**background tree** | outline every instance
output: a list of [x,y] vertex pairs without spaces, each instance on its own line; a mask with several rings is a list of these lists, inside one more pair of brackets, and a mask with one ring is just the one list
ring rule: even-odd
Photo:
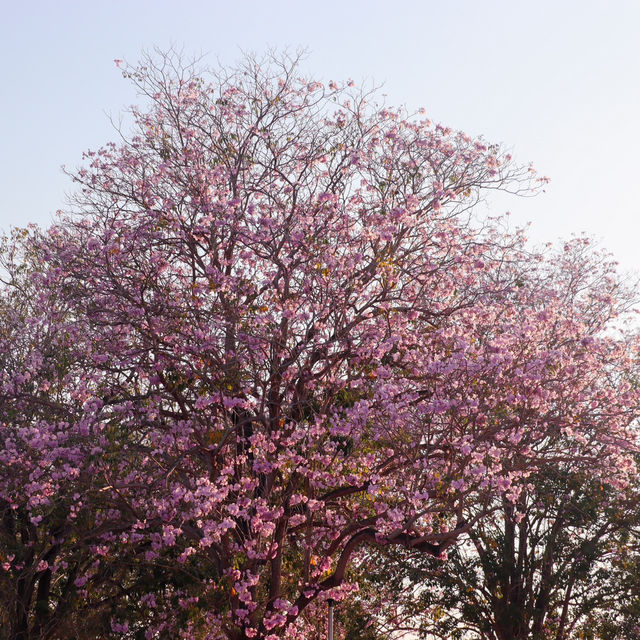
[[142,637],[152,619],[176,618],[180,589],[188,591],[191,571],[166,554],[158,564],[145,561],[148,544],[123,545],[117,536],[130,529],[133,521],[110,490],[108,478],[95,462],[114,460],[109,431],[115,426],[95,421],[94,408],[83,400],[83,388],[92,381],[81,336],[68,321],[69,310],[51,290],[39,287],[42,264],[32,245],[34,229],[15,230],[11,238],[4,238],[0,260],[3,287],[0,291],[0,523],[0,636],[12,640],[30,640],[52,638],[104,637],[113,633],[112,622],[121,618]]
[[25,230],[4,241],[2,263],[4,285],[0,302],[0,434],[1,447],[0,484],[0,539],[3,567],[0,577],[3,592],[1,621],[3,637],[26,639],[52,636],[72,609],[76,591],[75,580],[93,560],[89,545],[82,540],[96,523],[95,517],[83,507],[83,499],[92,487],[88,479],[88,460],[82,444],[92,424],[73,392],[73,385],[81,383],[82,371],[73,357],[70,345],[75,336],[59,330],[50,315],[40,313],[42,298],[56,308],[57,316],[64,316],[64,305],[56,305],[54,292],[39,293],[34,280],[41,263],[37,254],[25,247],[30,232]]
[[564,640],[571,638],[637,638],[638,602],[637,575],[639,509],[637,486],[620,493],[590,478],[588,471],[569,473],[556,468],[547,468],[536,473],[515,504],[506,500],[449,552],[447,563],[435,562],[413,554],[396,552],[391,559],[377,555],[377,568],[364,578],[376,584],[364,587],[367,592],[382,582],[400,617],[384,612],[376,623],[392,637],[398,627],[411,630],[423,638],[547,639]]

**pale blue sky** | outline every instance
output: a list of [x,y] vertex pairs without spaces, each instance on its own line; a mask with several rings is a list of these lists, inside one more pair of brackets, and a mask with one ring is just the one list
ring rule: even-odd
[[277,0],[195,1],[40,1],[22,2],[1,0],[0,50],[3,64],[0,86],[0,230],[32,221],[47,225],[70,186],[59,165],[78,166],[82,151],[116,138],[105,113],[116,114],[137,99],[112,62],[115,57],[136,61],[142,49],[174,43],[189,53],[210,52],[210,62],[238,60],[241,49],[260,53],[268,47],[308,47],[310,54],[304,67],[321,79],[372,79],[383,84],[388,103],[425,108],[432,119],[511,147],[519,160],[532,163],[552,180],[545,193],[534,199],[495,199],[493,212],[512,210],[515,223],[532,222],[530,237],[537,241],[583,232],[602,240],[626,268],[639,269],[640,199],[640,1],[632,1],[432,1],[324,0],[320,2]]

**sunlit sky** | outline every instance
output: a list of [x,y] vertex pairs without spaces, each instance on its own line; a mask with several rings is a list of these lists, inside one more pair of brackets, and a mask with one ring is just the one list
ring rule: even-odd
[[380,83],[388,104],[406,104],[411,110],[424,106],[430,119],[507,146],[522,163],[533,162],[538,170],[552,179],[545,193],[530,199],[501,197],[491,201],[492,214],[511,210],[514,224],[531,223],[529,235],[536,243],[585,232],[614,253],[624,269],[639,270],[640,190],[640,1],[556,1],[398,0],[325,0],[318,2],[279,0],[194,1],[17,1],[1,0],[0,49],[3,63],[0,90],[0,230],[30,222],[49,225],[72,185],[59,167],[80,165],[82,152],[118,138],[108,117],[117,119],[122,110],[138,99],[112,61],[118,57],[135,63],[144,48],[177,46],[189,54],[206,53],[211,64],[233,64],[246,51],[305,47],[309,53],[303,68],[320,80],[347,79]]

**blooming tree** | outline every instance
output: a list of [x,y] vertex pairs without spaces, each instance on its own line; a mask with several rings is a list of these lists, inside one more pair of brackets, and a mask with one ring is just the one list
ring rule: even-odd
[[[626,454],[637,409],[636,392],[611,366],[628,362],[627,343],[608,328],[617,311],[618,283],[610,272],[570,299],[565,285],[586,276],[575,269],[581,251],[568,244],[562,268],[527,251],[522,236],[471,218],[471,210],[485,189],[528,191],[538,183],[531,169],[518,167],[499,148],[395,109],[377,106],[351,84],[324,84],[299,77],[295,61],[247,62],[234,72],[200,72],[167,56],[124,71],[148,100],[147,109],[133,111],[136,130],[123,143],[86,154],[87,166],[72,174],[79,188],[61,223],[31,241],[43,264],[37,275],[43,318],[71,341],[70,350],[84,366],[67,395],[83,404],[80,421],[92,446],[91,477],[102,479],[101,498],[110,502],[100,522],[120,524],[101,536],[105,550],[128,544],[149,563],[171,561],[194,575],[197,591],[170,584],[161,597],[175,598],[186,617],[184,636],[233,639],[305,637],[305,615],[329,597],[340,600],[356,587],[345,579],[350,561],[363,545],[395,545],[438,556],[487,514],[494,493],[515,501],[526,478],[540,461],[579,456],[620,486],[632,464]],[[175,621],[159,615],[146,635],[177,633]],[[565,432],[568,443],[558,450],[550,433]],[[126,621],[115,621],[114,633],[134,633]],[[66,310],[55,315],[51,300]]]
[[[479,507],[487,514],[449,550],[447,563],[407,549],[379,548],[359,553],[359,593],[354,600],[367,604],[369,626],[377,638],[427,637],[450,638],[486,637],[497,640],[521,638],[568,638],[577,633],[592,637],[624,637],[637,633],[637,561],[638,497],[636,475],[631,473],[625,487],[613,486],[601,478],[602,462],[593,452],[594,440],[574,437],[581,423],[571,429],[549,430],[544,448],[565,454],[538,456],[537,468],[520,487],[516,499],[505,494],[493,496],[491,510],[483,502],[469,501],[464,517],[471,520]],[[591,337],[600,332],[609,320],[620,313],[622,300],[633,301],[622,289],[611,295],[621,284],[614,276],[614,265],[582,240],[565,245],[560,255],[550,255],[549,265],[558,270],[553,282],[566,318],[580,318]],[[636,382],[636,344],[619,342],[598,366],[580,366],[571,379],[571,385],[592,384],[595,370],[602,377],[615,375],[617,388],[628,392]],[[529,273],[519,284],[530,289],[537,288]],[[552,341],[561,334],[537,333],[536,338]],[[547,300],[545,314],[553,306]],[[526,314],[522,314],[519,322],[526,322]],[[628,397],[619,408],[628,406]]]

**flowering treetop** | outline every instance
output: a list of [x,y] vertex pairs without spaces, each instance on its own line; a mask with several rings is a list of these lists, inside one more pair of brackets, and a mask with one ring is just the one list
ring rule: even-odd
[[[495,493],[515,501],[527,476],[542,459],[587,464],[615,484],[624,485],[638,404],[632,380],[633,344],[611,324],[630,303],[611,265],[576,240],[551,257],[529,251],[522,236],[493,222],[475,223],[469,213],[485,189],[535,190],[538,179],[497,147],[395,109],[378,107],[350,83],[326,85],[300,77],[293,61],[247,62],[235,71],[201,73],[169,56],[123,72],[149,101],[147,109],[133,111],[137,130],[123,142],[86,154],[87,165],[73,175],[80,188],[60,224],[27,240],[42,261],[31,277],[39,289],[38,310],[46,329],[65,336],[77,367],[66,379],[66,398],[82,402],[70,424],[88,441],[77,464],[104,481],[99,495],[112,501],[102,517],[106,528],[119,513],[118,541],[133,545],[149,542],[144,553],[150,563],[170,549],[177,564],[199,567],[201,590],[192,602],[202,615],[191,620],[193,638],[204,623],[209,637],[254,638],[304,637],[304,610],[326,597],[341,598],[350,588],[346,575],[350,559],[363,544],[400,545],[438,555],[485,514]],[[19,395],[30,364],[6,375],[5,395]]]

